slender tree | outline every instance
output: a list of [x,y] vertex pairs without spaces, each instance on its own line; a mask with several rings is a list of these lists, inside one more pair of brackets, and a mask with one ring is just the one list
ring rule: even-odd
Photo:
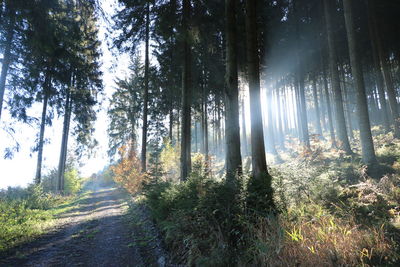
[[182,31],[183,59],[182,82],[182,112],[181,135],[181,180],[186,180],[191,172],[191,97],[192,93],[191,76],[191,56],[190,27],[191,9],[191,5],[190,0],[183,0],[183,8]]
[[239,113],[238,92],[237,46],[236,11],[236,0],[226,0],[225,3],[226,25],[226,66],[225,106],[226,110],[225,121],[226,129],[225,127],[226,147],[226,159],[227,179],[233,179],[237,173],[241,173],[241,161],[240,138]]
[[323,0],[324,8],[324,12],[326,23],[326,28],[328,43],[329,61],[331,80],[332,89],[334,93],[334,97],[336,121],[337,133],[339,141],[339,147],[344,150],[348,154],[352,154],[347,132],[344,112],[343,103],[343,99],[340,86],[340,82],[338,69],[337,62],[337,57],[335,43],[333,30],[331,9],[331,4],[332,4],[330,0]]
[[7,10],[6,11],[8,14],[8,23],[4,23],[7,25],[6,38],[5,49],[4,47],[2,66],[1,70],[0,83],[0,121],[1,119],[2,109],[3,105],[5,89],[6,81],[7,76],[11,59],[11,50],[12,44],[14,37],[15,19],[16,13],[15,15],[15,10],[12,4],[12,2],[8,1],[7,0],[8,5],[6,5]]
[[142,172],[146,172],[146,159],[147,143],[148,121],[148,106],[149,84],[149,56],[150,22],[150,3],[151,2],[147,1],[146,6],[146,17],[145,24],[146,22],[145,37],[145,74],[144,72],[145,81],[143,99],[143,114],[142,137],[142,141],[141,162]]
[[362,156],[364,163],[369,164],[375,163],[376,160],[373,142],[369,117],[366,93],[363,74],[360,59],[358,52],[357,39],[355,33],[355,27],[353,17],[352,6],[350,0],[343,0],[344,8],[344,14],[346,27],[350,58],[353,77],[355,81],[356,94],[357,102],[357,112],[359,122],[361,146],[362,146]]

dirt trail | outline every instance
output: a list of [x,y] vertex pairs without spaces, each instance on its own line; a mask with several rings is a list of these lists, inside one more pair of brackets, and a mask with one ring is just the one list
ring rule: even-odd
[[114,188],[97,189],[86,199],[81,202],[78,207],[60,216],[55,229],[37,240],[19,247],[14,255],[6,259],[0,261],[0,266],[144,266],[143,261],[133,237],[132,228],[128,226],[127,213],[128,208],[127,203],[128,196],[118,189]]

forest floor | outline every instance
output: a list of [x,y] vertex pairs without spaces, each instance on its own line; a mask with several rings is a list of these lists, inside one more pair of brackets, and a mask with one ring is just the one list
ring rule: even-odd
[[148,238],[140,233],[141,229],[132,225],[132,217],[145,216],[139,207],[132,209],[132,205],[136,205],[129,195],[119,189],[112,187],[105,188],[96,188],[66,213],[59,215],[53,228],[44,235],[35,240],[8,251],[4,259],[0,259],[0,266],[146,266],[150,263],[158,265],[157,262],[162,264],[164,257],[160,256],[160,252],[155,253],[151,252],[158,247],[154,237],[151,242],[142,242]]

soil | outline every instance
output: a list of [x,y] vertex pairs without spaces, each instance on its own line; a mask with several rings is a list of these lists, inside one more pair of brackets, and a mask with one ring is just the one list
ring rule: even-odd
[[[135,233],[135,228],[131,227],[128,209],[128,204],[132,199],[120,189],[109,187],[95,190],[75,208],[67,213],[60,215],[54,228],[49,232],[36,240],[21,246],[11,251],[5,259],[0,259],[0,266],[148,266],[149,259],[145,259],[148,255],[143,256],[137,241],[141,233]],[[155,255],[155,259],[151,261],[157,263],[159,256]],[[164,265],[163,262],[155,265]]]

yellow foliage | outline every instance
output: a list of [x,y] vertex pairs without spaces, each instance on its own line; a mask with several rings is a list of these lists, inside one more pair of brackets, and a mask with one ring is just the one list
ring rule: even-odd
[[172,181],[178,177],[179,177],[180,165],[180,148],[177,146],[172,146],[172,145],[168,139],[164,143],[164,148],[161,153],[160,155],[160,159],[163,169],[165,172],[165,177],[168,181]]
[[148,181],[149,177],[146,173],[141,173],[141,162],[133,151],[129,151],[127,147],[124,146],[119,149],[119,153],[121,157],[120,162],[116,165],[112,167],[112,171],[114,174],[114,180],[118,183],[122,185],[129,193],[134,194],[141,190],[144,182]]

